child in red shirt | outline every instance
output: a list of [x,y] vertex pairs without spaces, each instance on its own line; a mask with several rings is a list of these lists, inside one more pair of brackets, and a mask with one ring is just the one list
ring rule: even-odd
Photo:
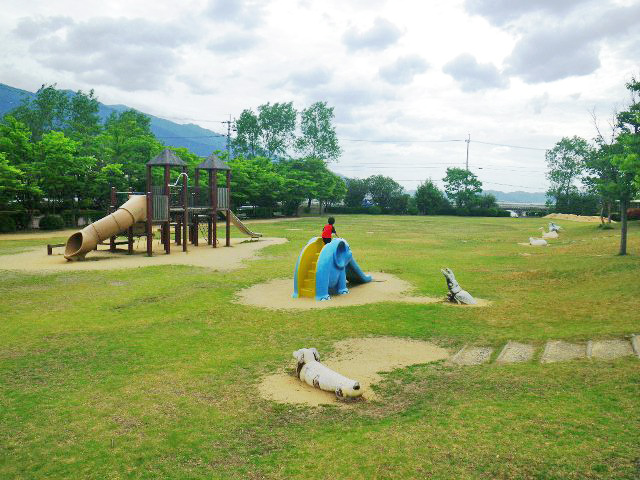
[[329,217],[328,220],[328,224],[323,227],[322,234],[322,238],[324,243],[327,244],[331,242],[332,238],[332,234],[336,234],[337,237],[337,233],[334,226],[335,221],[334,217]]

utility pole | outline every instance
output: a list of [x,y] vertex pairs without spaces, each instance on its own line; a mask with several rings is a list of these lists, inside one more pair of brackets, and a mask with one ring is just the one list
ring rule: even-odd
[[229,120],[227,121],[223,121],[220,123],[227,124],[227,143],[226,148],[228,155],[228,159],[232,158],[231,157],[230,146],[230,139],[231,125],[232,123],[231,118],[231,114],[229,114]]
[[468,135],[468,139],[465,140],[466,144],[467,142],[466,157],[466,170],[469,171],[469,152],[470,136],[470,132]]

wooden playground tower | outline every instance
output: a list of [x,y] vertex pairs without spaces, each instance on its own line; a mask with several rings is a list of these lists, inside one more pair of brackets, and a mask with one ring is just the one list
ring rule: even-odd
[[[187,164],[173,153],[170,149],[166,148],[146,164],[146,200],[147,214],[145,231],[147,256],[153,256],[153,225],[161,225],[161,241],[167,254],[171,253],[171,229],[173,225],[176,245],[182,245],[182,250],[186,251],[189,240],[194,246],[198,246],[200,224],[207,224],[207,244],[217,248],[217,230],[218,212],[225,216],[226,239],[225,246],[230,247],[230,224],[232,216],[230,208],[230,189],[231,169],[213,153],[195,168],[194,186],[189,187],[188,182]],[[124,242],[116,242],[116,237],[110,237],[110,249],[114,252],[118,243],[126,243],[129,247],[129,253],[133,252],[133,226],[128,231],[128,240]],[[163,168],[162,185],[153,185],[153,168]],[[111,201],[111,213],[119,208],[115,193],[125,194],[130,192],[116,192],[112,188]],[[208,172],[208,186],[199,186],[201,171]],[[225,172],[226,186],[218,187],[218,172]],[[175,184],[171,184],[171,169],[179,169],[180,174]],[[181,179],[181,186],[177,187]]]

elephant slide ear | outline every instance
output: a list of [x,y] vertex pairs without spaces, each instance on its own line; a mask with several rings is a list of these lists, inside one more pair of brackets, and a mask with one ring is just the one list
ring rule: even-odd
[[319,353],[317,349],[315,348],[313,348],[311,349],[314,357],[316,361],[319,361],[320,359]]
[[301,348],[300,350],[294,351],[293,354],[293,358],[296,359],[299,364],[304,362],[304,354]]
[[333,253],[334,258],[334,262],[337,268],[342,269],[346,268],[348,248],[345,241],[339,241],[339,242]]

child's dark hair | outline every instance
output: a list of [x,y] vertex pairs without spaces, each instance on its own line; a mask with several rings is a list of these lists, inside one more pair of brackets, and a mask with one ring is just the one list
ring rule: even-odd
[[328,220],[328,224],[333,225],[335,222],[335,218],[333,217],[329,217]]

